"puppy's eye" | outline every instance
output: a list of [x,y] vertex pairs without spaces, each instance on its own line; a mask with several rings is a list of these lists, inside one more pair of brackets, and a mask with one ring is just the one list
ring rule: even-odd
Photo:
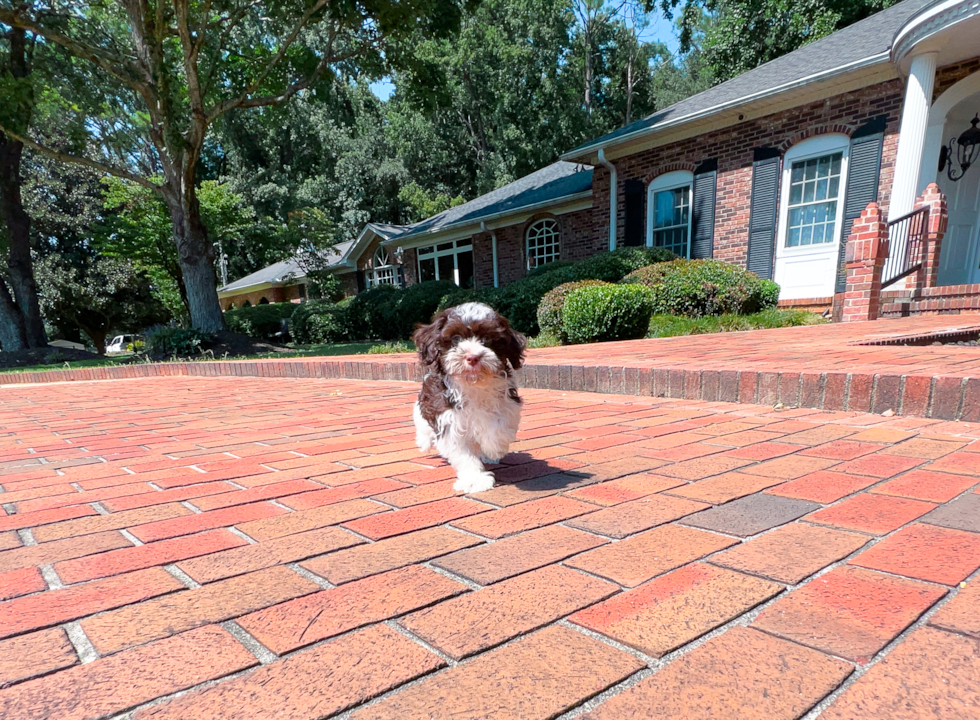
[[463,338],[459,335],[454,335],[451,339],[451,343],[453,347],[455,347],[459,345]]

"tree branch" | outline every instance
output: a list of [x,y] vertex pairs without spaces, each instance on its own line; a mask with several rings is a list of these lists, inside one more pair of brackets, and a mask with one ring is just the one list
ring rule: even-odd
[[155,192],[161,193],[161,187],[155,184],[139,175],[121,168],[56,150],[39,144],[6,128],[0,123],[0,130],[13,140],[21,143],[26,147],[30,148],[51,158],[62,162],[75,164],[128,180],[136,183]]

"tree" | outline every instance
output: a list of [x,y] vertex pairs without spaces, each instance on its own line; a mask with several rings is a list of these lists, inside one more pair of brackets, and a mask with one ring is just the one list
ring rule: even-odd
[[[0,227],[0,251],[5,261],[0,277],[0,346],[6,351],[47,346],[47,340],[41,316],[31,254],[31,219],[23,207],[21,166],[25,145],[15,137],[8,137],[0,133],[0,212],[4,220]],[[35,100],[31,76],[28,35],[22,28],[12,27],[6,30],[0,25],[0,109],[0,125],[12,128],[19,134],[25,134],[31,122]]]
[[448,193],[429,192],[419,185],[414,180],[402,187],[398,197],[408,207],[408,217],[410,222],[417,222],[442,212],[450,208],[463,204],[465,200],[462,196],[450,197]]
[[[24,129],[5,123],[0,127],[10,138],[66,162],[74,162],[135,183],[158,194],[167,205],[193,326],[202,331],[220,331],[224,326],[215,286],[215,253],[200,206],[198,169],[211,126],[231,110],[275,106],[291,99],[345,63],[358,63],[377,72],[387,63],[416,64],[413,57],[400,51],[398,37],[419,32],[445,36],[458,24],[459,8],[453,0],[372,0],[366,3],[284,0],[273,2],[258,0],[127,0],[117,3],[80,5],[72,0],[51,0],[47,2],[0,8],[0,23],[32,34],[88,63],[87,69],[107,91],[104,117],[91,119],[91,142],[103,148],[100,160],[66,152],[29,140]],[[85,78],[81,73],[73,79],[80,85]]]
[[110,331],[138,332],[148,326],[166,321],[170,316],[151,292],[149,280],[131,261],[106,257],[90,259],[81,265],[66,262],[60,256],[52,254],[40,261],[36,269],[38,279],[43,289],[41,300],[45,315],[59,330],[68,331],[72,328],[80,329],[89,337],[100,355],[104,353],[106,337]]

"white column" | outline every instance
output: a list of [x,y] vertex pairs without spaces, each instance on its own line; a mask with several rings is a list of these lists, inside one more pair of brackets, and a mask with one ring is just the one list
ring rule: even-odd
[[902,115],[898,148],[888,218],[892,220],[911,212],[916,197],[933,91],[936,66],[937,53],[923,53],[912,58]]

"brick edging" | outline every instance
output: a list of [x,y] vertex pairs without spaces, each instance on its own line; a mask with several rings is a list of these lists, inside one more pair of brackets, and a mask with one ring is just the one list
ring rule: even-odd
[[[530,364],[518,371],[520,384],[526,388],[633,395],[695,400],[813,408],[826,410],[881,413],[891,409],[897,414],[948,420],[980,422],[980,378],[831,372],[827,373],[719,370]],[[190,377],[278,377],[420,382],[420,366],[410,362],[307,360],[255,361],[251,360],[150,364],[13,373],[0,377],[0,386],[9,385],[183,376]]]

